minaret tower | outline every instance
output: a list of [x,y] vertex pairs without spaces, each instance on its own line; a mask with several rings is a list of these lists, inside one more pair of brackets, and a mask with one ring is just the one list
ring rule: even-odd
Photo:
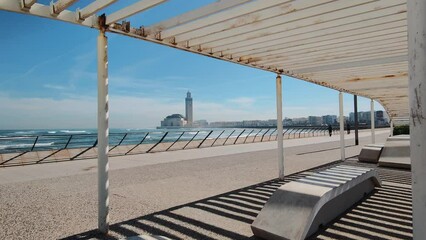
[[191,94],[188,90],[187,95],[187,97],[185,99],[185,104],[186,116],[187,124],[188,126],[192,126],[193,120],[193,101],[191,95]]

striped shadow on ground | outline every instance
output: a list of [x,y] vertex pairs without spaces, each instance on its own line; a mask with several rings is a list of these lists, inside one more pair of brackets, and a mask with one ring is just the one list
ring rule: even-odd
[[[118,223],[114,224],[110,227],[110,236],[101,236],[94,230],[67,237],[66,239],[116,239],[143,234],[160,235],[174,239],[256,239],[249,230],[251,224],[263,206],[276,189],[283,184],[311,175],[342,163],[338,162],[290,175],[283,181],[275,179],[200,200]],[[332,222],[325,226],[310,239],[412,239],[411,176],[410,172],[383,168],[377,168],[382,180],[383,186],[377,189]],[[349,160],[343,164],[348,165],[371,167],[376,167],[370,164],[363,164]]]

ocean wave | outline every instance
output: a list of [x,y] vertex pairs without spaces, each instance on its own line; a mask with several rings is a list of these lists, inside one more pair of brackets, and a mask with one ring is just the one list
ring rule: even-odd
[[57,131],[48,131],[49,134],[53,134],[57,133]]
[[66,133],[85,133],[88,131],[82,130],[62,130],[59,132]]
[[16,131],[18,132],[14,132],[14,134],[21,134],[19,135],[26,134],[33,134],[37,132],[33,131]]
[[[0,149],[17,148],[24,148],[31,147],[34,145],[32,144],[11,144],[7,145],[0,145]],[[51,142],[47,143],[38,143],[34,146],[37,147],[44,147],[51,146],[55,143],[54,142]]]

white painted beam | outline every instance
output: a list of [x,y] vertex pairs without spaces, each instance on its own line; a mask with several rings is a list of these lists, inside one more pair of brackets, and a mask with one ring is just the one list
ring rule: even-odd
[[413,209],[413,232],[414,240],[421,240],[425,238],[426,234],[426,139],[426,47],[426,0],[408,0],[408,22],[409,66],[409,93],[410,115],[409,121],[410,123],[410,150],[412,177]]
[[341,92],[339,92],[339,115],[340,133],[340,142],[341,160],[344,161],[345,161],[345,147],[344,128],[344,120],[343,101],[343,93]]
[[280,75],[279,74],[276,78],[276,96],[277,118],[277,139],[278,149],[277,147],[278,153],[278,159],[279,179],[284,180],[284,152],[283,143],[283,125],[282,104],[282,79]]
[[117,1],[118,0],[96,0],[82,9],[80,9],[76,12],[78,12],[78,18],[83,20],[91,16],[101,10],[107,7]]
[[98,225],[99,231],[105,234],[108,232],[109,226],[109,176],[108,178],[109,166],[108,154],[109,150],[109,109],[108,86],[108,51],[107,38],[104,31],[100,31],[97,42],[98,60],[97,64],[98,72],[98,113],[97,111],[98,123]]
[[143,11],[147,10],[158,5],[167,1],[168,0],[139,0],[139,1],[127,7],[121,9],[111,14],[107,15],[106,23],[107,25],[118,22],[119,21],[136,14]]
[[23,10],[19,1],[0,0],[0,10],[4,10],[18,13],[27,14],[40,17],[52,19],[80,25],[94,28],[98,28],[97,17],[93,16],[88,18],[83,21],[77,21],[75,12],[64,10],[58,15],[56,16],[51,15],[51,7],[42,4],[34,3],[29,10]]
[[51,5],[51,12],[53,15],[57,15],[61,13],[61,12],[65,10],[79,0],[58,0],[55,2],[52,1]]

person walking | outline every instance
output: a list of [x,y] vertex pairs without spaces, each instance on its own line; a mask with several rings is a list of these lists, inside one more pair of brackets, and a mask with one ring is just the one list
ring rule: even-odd
[[350,134],[350,125],[348,121],[347,126],[347,134]]
[[331,138],[332,134],[332,127],[330,123],[328,126],[329,137],[330,136]]

